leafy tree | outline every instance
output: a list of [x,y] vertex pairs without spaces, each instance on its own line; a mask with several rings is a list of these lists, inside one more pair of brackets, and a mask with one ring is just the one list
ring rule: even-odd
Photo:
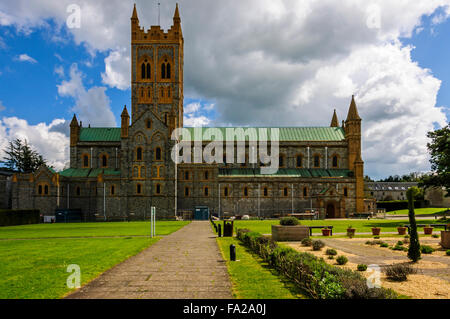
[[410,243],[408,251],[408,258],[414,262],[417,262],[421,257],[420,246],[419,239],[417,231],[417,226],[415,217],[414,206],[414,197],[419,194],[420,190],[416,187],[411,187],[406,192],[408,200],[408,208],[409,212],[408,214],[410,226]]
[[424,188],[441,186],[446,188],[447,192],[446,196],[450,197],[450,123],[445,127],[428,133],[427,136],[431,138],[431,142],[427,144],[428,149],[430,152],[431,158],[430,160],[432,173],[423,177],[423,181],[418,185]]
[[42,155],[41,156],[37,151],[33,150],[26,140],[17,139],[13,141],[10,141],[8,146],[5,152],[6,155],[3,159],[2,163],[9,169],[18,171],[22,173],[30,173],[35,171],[41,166],[47,164]]

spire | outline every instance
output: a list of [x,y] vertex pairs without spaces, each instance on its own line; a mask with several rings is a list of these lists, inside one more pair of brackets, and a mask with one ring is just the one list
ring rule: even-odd
[[336,109],[334,109],[334,111],[332,119],[330,126],[333,127],[339,127],[339,124],[337,116]]
[[138,20],[138,16],[136,6],[136,4],[134,4],[133,14],[131,19],[135,19]]
[[128,113],[126,105],[125,104],[123,111],[121,115],[121,117],[124,117],[129,118],[129,113]]
[[361,119],[358,113],[356,104],[354,99],[354,95],[352,95],[352,99],[348,113],[347,117],[347,121],[352,120],[361,120]]
[[73,118],[70,124],[70,127],[78,127],[78,121],[76,115],[74,114]]
[[178,3],[176,3],[176,7],[174,15],[174,20],[176,19],[180,20],[179,10],[178,5]]

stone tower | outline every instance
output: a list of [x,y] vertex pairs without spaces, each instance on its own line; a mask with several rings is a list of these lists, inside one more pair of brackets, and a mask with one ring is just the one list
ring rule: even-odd
[[348,153],[349,169],[354,172],[356,180],[355,192],[356,200],[356,212],[359,213],[364,212],[364,172],[363,168],[364,164],[361,157],[361,119],[358,112],[354,97],[353,95],[345,124],[345,134],[348,145]]
[[182,33],[180,15],[177,3],[174,15],[172,27],[166,32],[158,26],[153,26],[147,31],[140,27],[136,6],[134,8],[131,20],[131,45],[132,105],[131,116],[132,124],[146,110],[150,109],[156,115],[168,126],[170,113],[175,114],[175,127],[182,127],[183,123],[183,85],[184,41]]

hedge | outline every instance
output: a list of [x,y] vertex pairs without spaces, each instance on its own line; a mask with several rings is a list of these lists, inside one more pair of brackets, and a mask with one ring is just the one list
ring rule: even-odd
[[301,290],[314,299],[393,299],[397,298],[397,294],[393,290],[382,288],[369,288],[366,280],[363,276],[356,272],[331,265],[311,254],[299,252],[291,248],[286,248],[278,246],[271,238],[246,229],[238,229],[237,233],[237,237],[241,242],[253,252],[257,254],[273,268],[288,278]]
[[9,226],[29,224],[36,224],[40,223],[40,210],[0,210],[0,226]]
[[[406,200],[399,200],[395,201],[377,201],[377,208],[385,208],[387,212],[391,211],[402,210],[408,209],[408,201]],[[429,206],[429,201],[425,200],[418,200],[414,201],[414,207],[417,208],[424,208]]]

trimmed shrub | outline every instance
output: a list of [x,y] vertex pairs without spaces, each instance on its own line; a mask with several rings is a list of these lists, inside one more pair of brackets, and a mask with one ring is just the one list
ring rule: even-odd
[[367,269],[367,265],[363,264],[358,264],[357,266],[357,270],[360,271],[366,271]]
[[300,225],[300,223],[298,219],[294,217],[285,217],[280,219],[280,225],[285,226],[293,226]]
[[312,242],[312,246],[314,251],[318,251],[322,249],[325,245],[321,240],[315,240]]
[[382,242],[380,245],[380,247],[384,248],[388,248],[389,247],[388,243]]
[[390,265],[385,268],[385,272],[388,279],[395,281],[406,281],[409,274],[413,274],[417,272],[415,269],[413,269],[411,265],[407,264],[392,264],[394,265]]
[[346,256],[340,255],[342,256],[338,256],[336,259],[336,262],[340,265],[344,265],[348,262],[348,258]]
[[311,246],[312,246],[312,239],[308,238],[304,238],[301,242],[302,245],[306,247]]
[[420,248],[420,252],[424,254],[432,254],[435,250],[431,247],[427,245],[421,245]]
[[326,255],[333,256],[337,255],[337,251],[334,249],[331,248],[326,250]]

